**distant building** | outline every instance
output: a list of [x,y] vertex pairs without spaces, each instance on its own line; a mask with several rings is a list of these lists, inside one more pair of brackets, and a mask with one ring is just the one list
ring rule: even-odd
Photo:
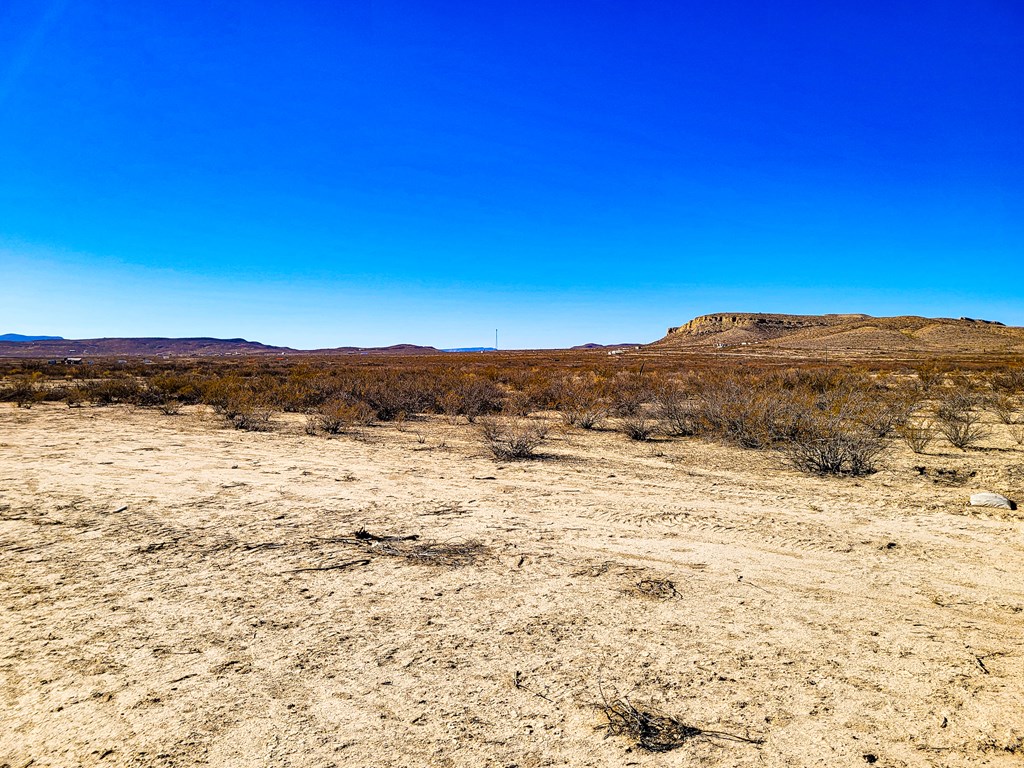
[[83,363],[83,358],[79,357],[67,357],[62,361],[68,365],[79,365]]

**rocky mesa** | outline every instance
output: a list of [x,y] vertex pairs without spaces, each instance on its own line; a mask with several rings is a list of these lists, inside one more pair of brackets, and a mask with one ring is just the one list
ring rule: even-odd
[[683,325],[669,328],[665,337],[649,346],[654,350],[725,349],[753,347],[766,353],[833,352],[865,355],[918,354],[959,355],[1024,353],[1024,328],[1007,326],[997,321],[968,318],[929,318],[917,316],[875,317],[864,314],[841,314],[809,315],[732,312],[701,315]]

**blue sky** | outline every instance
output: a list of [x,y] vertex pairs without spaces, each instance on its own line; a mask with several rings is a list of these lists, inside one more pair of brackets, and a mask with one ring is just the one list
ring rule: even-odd
[[985,317],[1024,326],[1024,8],[1014,0],[963,2],[535,2],[355,2],[7,0],[0,11],[0,331],[85,337],[122,335],[237,336],[300,347],[418,343],[442,346],[489,345],[498,327],[502,346],[519,348],[652,340],[696,314],[718,311],[843,312]]

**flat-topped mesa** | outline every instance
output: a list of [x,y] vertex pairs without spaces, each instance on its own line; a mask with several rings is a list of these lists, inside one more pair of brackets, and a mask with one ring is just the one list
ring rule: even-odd
[[757,331],[766,334],[781,333],[803,328],[832,326],[855,320],[866,319],[868,315],[858,314],[803,315],[760,313],[715,313],[696,317],[684,325],[668,328],[668,335],[676,334],[698,336],[724,332],[733,329]]
[[917,316],[874,317],[864,314],[805,315],[761,313],[715,313],[697,317],[683,325],[669,328],[667,335],[649,346],[660,351],[712,348],[736,351],[743,347],[756,354],[843,354],[872,356],[902,354],[1019,354],[1024,352],[1024,328],[1008,327],[999,322],[969,318],[929,318]]

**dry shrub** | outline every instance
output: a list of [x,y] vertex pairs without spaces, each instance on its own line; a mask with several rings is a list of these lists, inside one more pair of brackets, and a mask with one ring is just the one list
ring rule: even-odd
[[1016,368],[1002,371],[994,374],[989,377],[989,386],[996,391],[1012,395],[1019,395],[1024,394],[1024,368]]
[[923,365],[915,369],[919,387],[925,392],[929,392],[934,388],[941,384],[945,375],[941,369],[934,365]]
[[804,430],[802,425],[813,406],[814,394],[805,388],[781,390],[777,381],[725,374],[705,383],[698,405],[699,420],[703,428],[712,435],[745,448],[766,448],[799,435]]
[[498,416],[481,418],[479,424],[481,437],[497,459],[505,460],[535,458],[536,450],[546,437],[549,429],[546,424],[517,415]]
[[884,448],[882,441],[867,432],[858,432],[838,427],[822,431],[816,435],[808,435],[792,439],[786,446],[787,453],[798,468],[814,474],[848,474],[856,476],[869,474],[875,471],[875,461]]
[[128,375],[115,375],[111,377],[88,382],[82,386],[88,400],[94,404],[100,406],[118,404],[129,404],[140,405],[146,402],[145,388],[135,377]]
[[601,380],[594,374],[585,375],[576,375],[564,377],[555,384],[554,399],[556,407],[566,425],[588,430],[600,426],[609,413],[610,405],[604,393]]
[[170,397],[163,400],[158,406],[159,410],[166,415],[176,415],[180,413],[182,405],[181,401],[174,397]]
[[650,402],[655,398],[654,383],[650,376],[645,376],[643,365],[638,371],[622,372],[613,377],[608,385],[612,413],[620,417],[631,416],[641,411],[645,404]]
[[395,420],[401,414],[417,414],[435,407],[437,394],[432,383],[416,375],[403,375],[394,371],[380,371],[371,376],[365,376],[356,382],[352,390],[353,399],[363,401],[373,409],[377,420],[387,422]]
[[700,431],[699,414],[694,402],[691,398],[688,387],[678,380],[672,380],[659,386],[655,395],[657,413],[667,433],[674,436],[691,436],[696,434]]
[[657,430],[658,426],[657,420],[653,419],[643,410],[621,416],[619,420],[619,425],[621,429],[631,440],[638,441],[646,441],[650,440]]
[[1019,422],[1007,426],[1011,437],[1017,445],[1024,445],[1024,423]]
[[456,374],[452,373],[447,375],[441,383],[441,391],[435,396],[435,407],[448,418],[449,422],[454,424],[459,416],[465,416],[468,422],[473,423],[481,416],[501,410],[504,398],[504,393],[496,382],[488,378],[477,375],[465,373]]
[[953,446],[965,451],[979,442],[988,435],[988,431],[981,423],[981,416],[977,408],[980,399],[974,392],[954,391],[945,395],[938,403],[935,410],[935,416],[939,430]]
[[504,414],[522,418],[527,418],[538,407],[535,399],[530,393],[517,390],[514,390],[506,394],[502,410]]
[[367,426],[372,423],[374,414],[372,409],[367,404],[360,402],[352,403],[338,399],[325,404],[307,416],[306,432],[310,434],[321,432],[328,434],[340,434],[352,431],[357,428]]
[[269,399],[264,392],[256,392],[247,388],[240,388],[229,396],[224,406],[224,415],[235,428],[248,431],[268,431],[271,427],[271,420],[273,413],[273,409]]
[[1018,402],[1011,396],[1002,392],[994,392],[986,401],[986,406],[996,417],[1000,422],[1006,425],[1010,425],[1015,423],[1017,419]]
[[796,409],[794,423],[799,426],[787,439],[785,449],[790,458],[799,469],[815,474],[828,475],[847,474],[858,476],[875,472],[875,461],[884,448],[883,440],[863,425],[864,395],[856,389],[843,388],[823,393],[814,398],[809,407],[805,399],[794,400],[790,408]]
[[437,398],[437,405],[442,414],[444,414],[449,424],[456,424],[462,412],[462,398],[459,393],[453,390],[446,390]]
[[918,423],[907,423],[901,426],[898,430],[899,435],[915,454],[923,454],[934,439],[936,432],[934,425],[931,421],[926,420]]
[[81,386],[71,386],[64,388],[62,400],[71,408],[80,407],[87,399],[86,393]]
[[14,377],[11,383],[2,392],[2,399],[9,402],[13,402],[20,408],[31,408],[33,404],[42,401],[44,394],[39,373],[32,373]]
[[902,391],[886,389],[871,391],[865,387],[861,390],[863,397],[858,409],[856,420],[876,437],[883,438],[902,428],[921,405],[920,397],[914,391]]

